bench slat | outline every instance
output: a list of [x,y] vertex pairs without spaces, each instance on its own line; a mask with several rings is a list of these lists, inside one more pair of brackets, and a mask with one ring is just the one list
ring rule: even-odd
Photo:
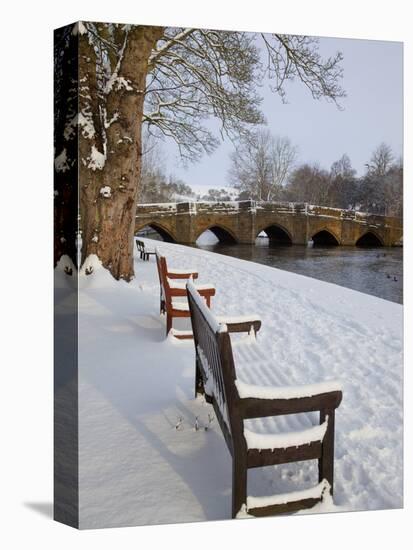
[[269,511],[272,513],[282,513],[286,512],[297,511],[302,508],[310,508],[322,500],[324,495],[329,489],[329,484],[326,480],[322,480],[318,485],[301,491],[297,491],[269,496],[261,497],[255,497],[247,496],[247,501],[245,509],[246,513],[251,515],[260,516],[268,515]]
[[283,504],[275,505],[271,505],[263,507],[259,507],[248,509],[248,515],[256,517],[263,517],[271,515],[288,514],[294,513],[299,511],[303,509],[308,509],[312,508],[317,504],[322,501],[322,497],[316,498],[303,499]]
[[316,441],[307,445],[303,445],[299,447],[291,447],[284,449],[278,449],[274,451],[270,450],[264,450],[252,449],[248,450],[247,460],[248,468],[254,468],[272,465],[278,465],[286,463],[303,461],[317,459],[321,458],[321,451],[322,447],[321,442]]

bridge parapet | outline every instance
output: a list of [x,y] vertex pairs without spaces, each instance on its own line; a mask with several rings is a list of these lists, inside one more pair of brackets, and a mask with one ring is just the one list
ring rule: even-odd
[[361,224],[370,226],[383,227],[391,227],[398,230],[402,231],[403,221],[401,218],[372,214],[360,212],[356,211],[355,214],[355,221]]
[[136,215],[147,216],[152,216],[158,214],[173,214],[177,212],[179,203],[148,203],[144,204],[138,204],[137,206]]
[[192,202],[186,202],[182,203],[177,203],[176,206],[178,215],[179,214],[186,214],[193,215],[197,213],[196,203]]
[[213,214],[218,213],[237,214],[240,208],[240,202],[232,201],[220,201],[218,202],[204,202],[194,203],[197,213],[204,214]]
[[356,211],[352,210],[342,210],[341,213],[341,219],[344,221],[354,221],[356,216]]
[[256,209],[263,213],[274,213],[282,215],[287,214],[301,213],[304,209],[305,205],[303,203],[273,202],[257,202]]
[[310,216],[316,216],[329,217],[339,219],[342,217],[343,210],[342,209],[330,207],[313,205],[307,204],[306,214]]

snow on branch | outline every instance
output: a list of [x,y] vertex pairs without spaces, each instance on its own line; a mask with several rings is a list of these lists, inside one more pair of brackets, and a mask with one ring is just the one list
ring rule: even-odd
[[[291,35],[265,34],[185,28],[165,28],[148,59],[148,69],[145,89],[137,90],[128,75],[122,74],[122,64],[129,49],[126,45],[135,38],[127,25],[84,23],[91,52],[90,57],[96,58],[96,80],[95,89],[88,82],[82,83],[81,94],[84,104],[90,103],[93,96],[97,97],[100,106],[97,119],[90,116],[93,110],[82,109],[78,120],[84,136],[105,143],[106,129],[121,117],[121,113],[106,114],[109,96],[115,92],[136,94],[143,93],[145,98],[143,122],[151,135],[170,138],[175,141],[183,158],[195,160],[203,154],[212,152],[220,142],[206,126],[206,119],[215,118],[220,122],[219,135],[235,140],[247,135],[250,129],[265,122],[260,106],[262,100],[258,91],[267,75],[271,81],[271,88],[285,101],[285,84],[294,78],[301,80],[315,99],[325,97],[335,102],[345,95],[340,86],[342,53],[326,59],[322,58],[318,49],[318,40],[314,37]],[[267,63],[263,62],[262,49],[267,53]],[[279,180],[284,174],[274,174]]]
[[213,116],[221,121],[221,135],[232,137],[243,132],[244,125],[261,123],[263,119],[258,110],[259,99],[253,83],[258,55],[254,45],[248,36],[242,33],[220,32],[192,29],[168,29],[165,41],[151,57],[153,69],[148,79],[145,97],[145,109],[144,122],[148,124],[150,133],[166,136],[174,139],[183,157],[192,159],[197,158],[204,152],[210,153],[218,144],[218,140],[204,127],[204,121]]
[[193,28],[183,29],[180,33],[179,31],[175,36],[168,37],[166,34],[164,42],[158,49],[153,52],[149,59],[148,66],[151,70],[156,64],[159,59],[172,47],[177,43],[183,40],[197,30]]
[[[118,61],[106,85],[105,90],[106,96],[110,92],[115,84],[117,84],[117,89],[120,89],[122,87],[119,83],[120,78],[119,73],[124,54],[128,38],[128,33],[126,30],[125,34],[123,44],[119,53]],[[131,85],[124,80],[127,86]]]

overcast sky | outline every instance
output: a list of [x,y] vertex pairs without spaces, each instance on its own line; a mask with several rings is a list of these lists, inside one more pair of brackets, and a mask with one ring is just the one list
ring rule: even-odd
[[[287,85],[287,104],[283,104],[278,96],[270,91],[267,84],[261,90],[263,98],[262,109],[272,133],[276,135],[288,136],[298,148],[298,163],[317,162],[326,169],[346,152],[358,174],[362,175],[373,150],[383,141],[389,144],[397,156],[402,155],[403,127],[403,83],[402,79],[403,43],[348,39],[320,38],[320,50],[323,55],[332,55],[339,49],[344,57],[342,64],[344,71],[342,85],[348,96],[340,101],[345,110],[339,111],[335,105],[324,100],[314,100],[304,85],[297,81]],[[203,157],[200,162],[183,167],[174,143],[166,140],[162,146],[165,155],[167,171],[195,188],[218,188],[228,185],[229,156],[234,147],[230,141],[224,141],[212,155]]]

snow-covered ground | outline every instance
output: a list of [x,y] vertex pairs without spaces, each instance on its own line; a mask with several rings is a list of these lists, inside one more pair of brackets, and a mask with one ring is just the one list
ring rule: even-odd
[[[165,321],[159,314],[159,285],[153,256],[148,263],[135,258],[136,279],[129,284],[115,281],[92,259],[95,266],[93,275],[82,275],[79,310],[80,527],[87,528],[196,521],[229,518],[231,511],[231,463],[229,454],[216,420],[208,421],[213,409],[201,399],[194,399],[194,342],[165,338]],[[257,344],[247,341],[235,344],[240,379],[249,384],[284,386],[340,379],[343,386],[343,401],[336,414],[335,483],[334,503],[319,507],[316,511],[381,509],[402,507],[402,447],[403,425],[402,390],[402,306],[341,287],[261,265],[182,246],[146,240],[148,244],[157,245],[174,268],[196,268],[200,274],[199,282],[214,283],[217,289],[212,310],[218,315],[259,314],[263,322]],[[248,492],[250,496],[272,495],[317,485],[317,469],[314,461],[253,470],[249,473]],[[282,429],[309,427],[309,417],[298,415],[277,424]],[[249,427],[258,433],[276,425],[269,419],[264,422],[251,420]],[[194,430],[197,418],[202,429]]]

